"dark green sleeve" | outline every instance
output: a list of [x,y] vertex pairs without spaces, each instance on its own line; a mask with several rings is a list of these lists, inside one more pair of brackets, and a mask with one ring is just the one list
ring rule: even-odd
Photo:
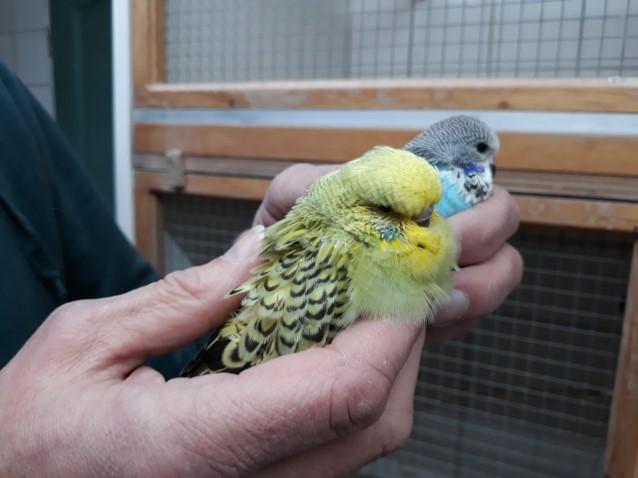
[[[40,189],[14,189],[13,193],[22,197],[17,202],[19,208],[24,202],[41,203],[42,209],[26,211],[40,215],[50,215],[48,223],[55,224],[55,229],[44,229],[36,217],[26,217],[34,223],[34,233],[43,247],[49,249],[48,254],[55,257],[64,285],[66,301],[115,295],[156,280],[156,274],[147,262],[132,247],[115,224],[106,205],[97,192],[88,174],[47,113],[12,74],[3,68],[0,72],[8,97],[3,102],[14,103],[0,108],[5,121],[19,124],[15,135],[6,139],[8,144],[2,145],[12,158],[2,158],[9,181],[37,170]],[[47,244],[52,238],[55,246]],[[15,158],[16,152],[21,153],[20,158]]]
[[50,155],[49,169],[52,187],[52,195],[59,237],[62,248],[64,263],[64,274],[68,300],[103,297],[122,293],[157,280],[157,275],[148,262],[141,257],[115,224],[110,211],[94,186],[85,169],[42,107],[32,99],[34,112],[46,142],[46,147]]
[[[156,273],[127,240],[115,224],[106,205],[97,192],[84,168],[49,116],[17,78],[0,63],[0,259],[3,265],[0,269],[0,368],[10,359],[55,307],[72,300],[105,297],[119,294],[157,280]],[[171,358],[163,361],[165,374],[173,375],[178,367]]]

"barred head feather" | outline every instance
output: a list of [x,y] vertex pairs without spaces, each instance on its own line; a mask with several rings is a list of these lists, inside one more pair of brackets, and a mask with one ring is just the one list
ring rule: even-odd
[[500,147],[499,137],[489,126],[477,118],[463,115],[457,115],[445,119],[433,124],[422,133],[405,145],[404,149],[413,153],[425,159],[430,163],[439,166],[444,166],[448,165],[461,167],[476,163],[486,162],[492,165]]

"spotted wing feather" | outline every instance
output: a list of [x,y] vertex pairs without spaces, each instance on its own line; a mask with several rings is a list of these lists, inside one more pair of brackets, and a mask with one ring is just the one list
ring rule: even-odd
[[284,240],[268,242],[262,254],[266,261],[256,268],[249,280],[228,294],[245,294],[239,309],[231,319],[211,340],[181,375],[191,376],[220,371],[236,372],[273,358],[328,343],[336,333],[354,320],[355,316],[349,309],[350,286],[349,253],[337,243],[324,240],[304,230],[302,234],[297,233],[284,235]]

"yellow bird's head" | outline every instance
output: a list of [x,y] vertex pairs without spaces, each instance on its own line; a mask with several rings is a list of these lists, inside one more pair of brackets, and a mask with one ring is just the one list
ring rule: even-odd
[[357,284],[354,300],[362,312],[377,316],[387,315],[419,319],[430,316],[433,306],[444,297],[451,286],[451,271],[455,263],[457,245],[453,232],[445,220],[432,210],[441,197],[442,189],[438,171],[425,160],[409,152],[388,147],[377,147],[356,160],[346,164],[338,174],[340,178],[337,197],[333,196],[341,212],[338,227],[343,229],[360,244],[364,244],[357,263],[353,268],[353,283]]
[[364,204],[376,206],[390,210],[397,214],[406,218],[413,218],[418,222],[427,222],[432,211],[434,204],[440,200],[442,192],[441,182],[437,170],[426,161],[410,152],[388,147],[376,147],[358,159],[345,164],[340,173],[344,186]]

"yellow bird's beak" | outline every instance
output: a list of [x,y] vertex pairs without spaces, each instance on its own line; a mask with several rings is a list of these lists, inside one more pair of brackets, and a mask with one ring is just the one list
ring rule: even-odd
[[431,218],[433,211],[433,207],[428,207],[430,208],[425,208],[419,215],[414,218],[414,220],[419,226],[424,227],[428,227],[430,223]]

